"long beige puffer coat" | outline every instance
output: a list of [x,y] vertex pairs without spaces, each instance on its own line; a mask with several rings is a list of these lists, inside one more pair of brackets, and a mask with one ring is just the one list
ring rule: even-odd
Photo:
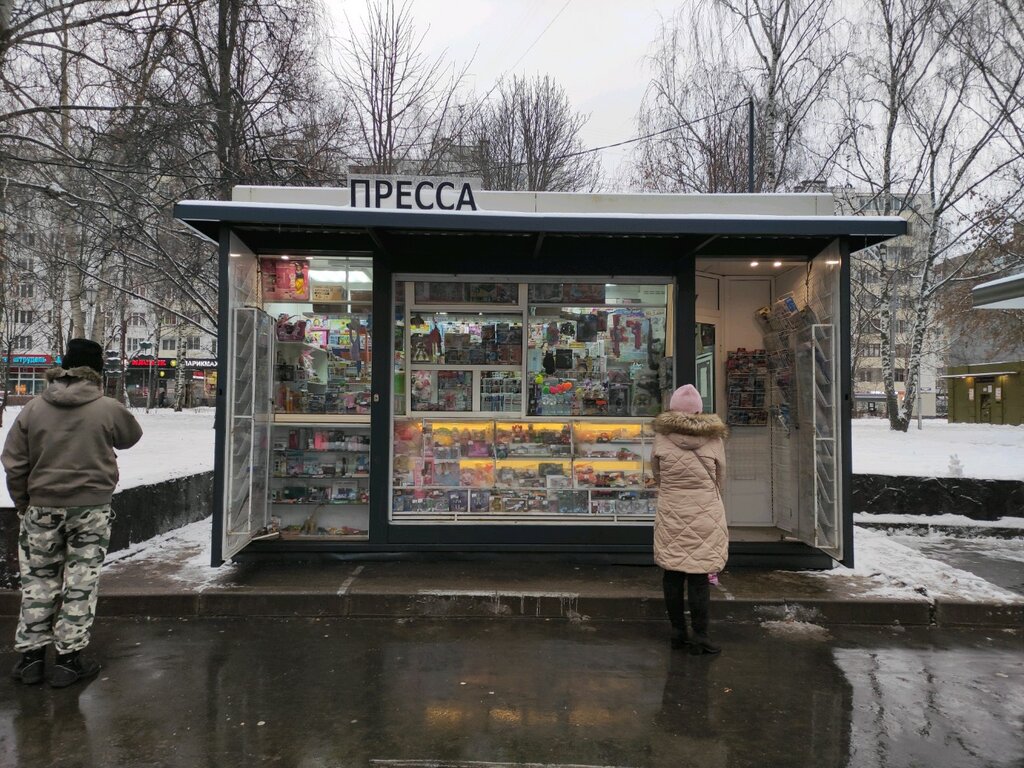
[[687,414],[667,410],[657,416],[653,424],[656,434],[652,457],[652,468],[659,487],[654,533],[654,553],[657,564],[667,570],[691,573],[706,573],[722,571],[728,556],[728,531],[723,500],[726,461],[724,439],[727,435],[727,428],[716,414]]

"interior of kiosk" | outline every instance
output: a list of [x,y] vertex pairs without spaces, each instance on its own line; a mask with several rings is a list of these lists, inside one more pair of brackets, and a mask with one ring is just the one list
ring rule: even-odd
[[698,259],[696,266],[696,382],[707,411],[718,413],[731,431],[726,444],[728,465],[725,503],[732,542],[799,540],[838,557],[842,557],[840,399],[841,367],[837,332],[840,313],[839,258],[826,253],[810,260]]

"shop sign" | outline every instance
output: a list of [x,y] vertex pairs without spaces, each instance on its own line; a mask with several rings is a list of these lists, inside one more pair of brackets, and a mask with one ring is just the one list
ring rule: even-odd
[[199,358],[189,358],[187,357],[182,359],[182,366],[186,368],[197,369],[217,369],[217,359]]
[[134,358],[128,361],[127,368],[161,368],[174,367],[177,361],[162,358],[158,359],[146,359]]
[[354,208],[391,208],[405,210],[478,210],[474,196],[472,180],[451,178],[379,176],[349,177],[350,206]]
[[[33,366],[46,365],[51,365],[60,362],[60,358],[55,359],[49,355],[16,355],[11,358],[11,365]],[[5,364],[9,360],[5,354],[2,359]]]

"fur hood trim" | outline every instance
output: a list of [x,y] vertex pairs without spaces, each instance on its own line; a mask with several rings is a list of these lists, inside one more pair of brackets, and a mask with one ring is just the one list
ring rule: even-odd
[[686,414],[674,411],[665,411],[658,415],[653,422],[653,428],[655,432],[665,435],[678,434],[697,437],[716,438],[727,438],[728,430],[717,414]]
[[102,376],[92,368],[88,366],[79,366],[70,369],[66,369],[59,367],[48,369],[44,374],[45,380],[50,383],[62,378],[76,378],[92,382],[98,386],[102,386]]

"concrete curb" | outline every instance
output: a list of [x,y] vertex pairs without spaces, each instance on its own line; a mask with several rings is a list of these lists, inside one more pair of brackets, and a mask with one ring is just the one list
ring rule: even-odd
[[[476,618],[513,619],[553,619],[573,621],[665,621],[664,605],[660,595],[582,595],[570,593],[471,591],[404,593],[336,593],[278,590],[214,590],[199,592],[122,592],[101,594],[98,609],[99,616],[167,618],[264,617],[418,618],[433,619]],[[768,598],[712,599],[712,618],[717,621],[751,623],[770,621],[801,621],[822,625],[968,626],[1024,629],[1024,604],[971,603],[949,600],[890,600],[871,598],[845,600]],[[17,616],[19,593],[3,590],[0,594],[0,616]]]

